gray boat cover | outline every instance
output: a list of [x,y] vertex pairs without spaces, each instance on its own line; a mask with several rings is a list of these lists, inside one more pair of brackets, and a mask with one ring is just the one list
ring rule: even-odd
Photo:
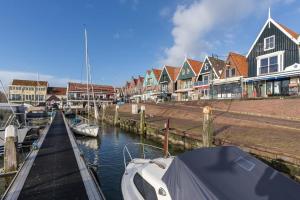
[[162,179],[165,183],[173,200],[249,200],[300,200],[300,184],[291,179],[252,156],[236,147],[228,146],[223,147],[203,148],[184,153],[174,158],[170,166]]

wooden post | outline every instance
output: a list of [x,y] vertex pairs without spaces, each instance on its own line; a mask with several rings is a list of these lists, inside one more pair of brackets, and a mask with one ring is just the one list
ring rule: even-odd
[[144,134],[145,128],[145,106],[141,106],[140,117],[140,134]]
[[203,140],[203,147],[210,147],[212,146],[213,138],[213,129],[212,112],[212,108],[209,106],[205,106],[203,109],[203,132],[202,136]]
[[105,113],[106,105],[104,104],[102,104],[102,124],[104,122],[105,118]]
[[114,125],[117,126],[119,125],[119,114],[118,109],[119,111],[119,105],[116,105],[115,110],[115,116],[114,121]]
[[165,124],[165,130],[164,145],[164,154],[165,158],[167,158],[169,154],[168,153],[168,143],[169,129],[169,118]]
[[4,154],[4,173],[16,171],[18,167],[17,158],[18,160],[17,153],[17,146],[16,146],[18,142],[17,129],[13,125],[9,125],[5,130],[5,135]]

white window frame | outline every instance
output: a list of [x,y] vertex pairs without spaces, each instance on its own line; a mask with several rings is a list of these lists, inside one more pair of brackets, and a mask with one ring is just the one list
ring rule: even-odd
[[[272,35],[272,36],[264,38],[264,51],[266,51],[271,50],[275,48],[275,35]],[[273,38],[274,38],[273,47],[266,48],[267,40],[272,38]]]
[[278,70],[277,72],[271,72],[273,73],[277,73],[285,70],[283,70],[284,62],[284,51],[279,51],[275,52],[268,54],[263,55],[256,57],[257,63],[257,76],[269,74],[270,73],[260,74],[260,69],[261,59],[269,58],[275,56],[277,56]]

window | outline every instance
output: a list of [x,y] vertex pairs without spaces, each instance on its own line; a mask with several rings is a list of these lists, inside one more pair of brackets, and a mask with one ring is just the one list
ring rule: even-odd
[[152,78],[148,78],[147,80],[147,84],[148,86],[152,84]]
[[185,69],[182,69],[182,75],[185,75],[186,71],[185,73]]
[[208,84],[209,79],[209,75],[205,75],[204,74],[203,79],[204,84]]
[[234,77],[235,75],[235,68],[232,68],[231,71],[231,76]]
[[188,74],[190,73],[190,69],[188,67],[186,70],[187,75]]
[[270,50],[275,48],[275,35],[273,35],[273,36],[265,38],[264,41],[264,49],[265,51]]
[[134,177],[133,181],[137,189],[141,195],[145,200],[157,200],[156,191],[155,193],[155,188],[152,186],[145,180],[143,178],[140,174],[136,173]]
[[209,66],[208,63],[205,63],[205,65],[204,69],[207,70],[208,70]]
[[273,57],[264,58],[260,60],[260,74],[264,74],[268,73],[277,72],[278,70],[278,56],[271,56]]

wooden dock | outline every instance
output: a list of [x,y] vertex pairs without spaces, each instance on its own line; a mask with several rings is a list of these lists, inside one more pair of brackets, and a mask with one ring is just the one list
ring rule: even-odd
[[3,199],[86,199],[104,199],[104,197],[99,186],[93,177],[86,165],[84,160],[81,156],[73,135],[64,118],[61,112],[58,112],[51,124],[44,132],[40,138],[38,145],[40,148],[31,152],[10,186],[4,195]]

